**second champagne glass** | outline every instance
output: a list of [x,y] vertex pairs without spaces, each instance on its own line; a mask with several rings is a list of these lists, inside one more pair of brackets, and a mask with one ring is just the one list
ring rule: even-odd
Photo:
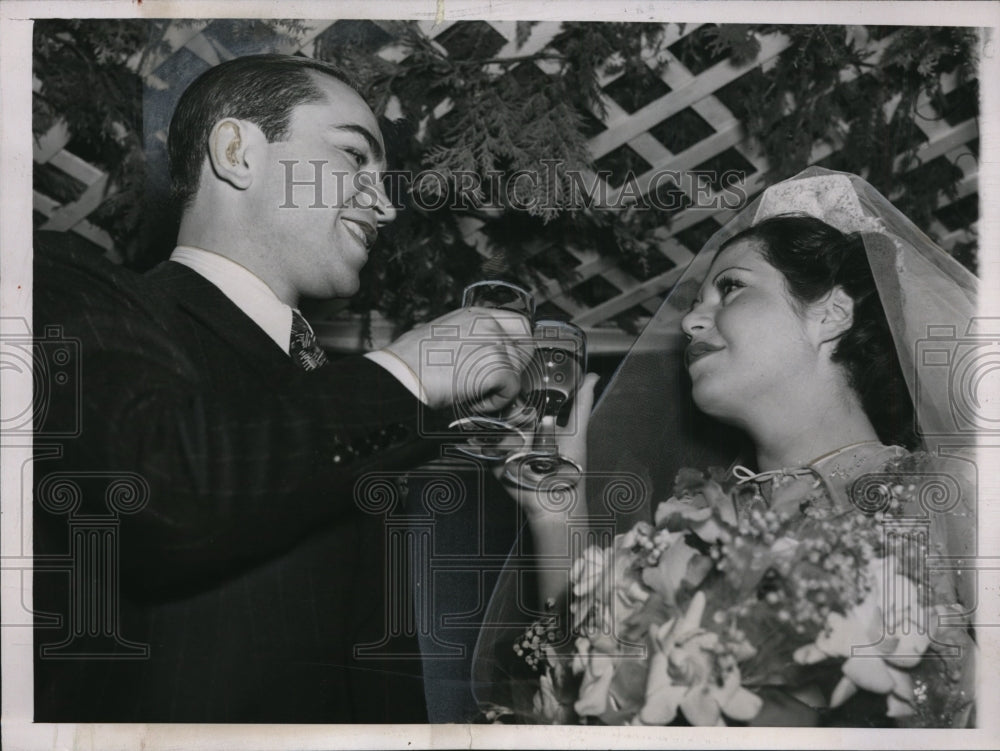
[[514,453],[506,461],[504,471],[505,478],[517,486],[531,490],[551,489],[574,486],[582,475],[582,469],[574,460],[560,453],[555,434],[558,417],[566,405],[571,401],[582,381],[587,365],[585,333],[578,327],[568,322],[542,319],[535,324],[535,355],[522,374],[522,394],[540,417],[531,449]]

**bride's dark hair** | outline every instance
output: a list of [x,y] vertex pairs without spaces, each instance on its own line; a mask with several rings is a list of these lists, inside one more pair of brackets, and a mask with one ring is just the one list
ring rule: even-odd
[[739,240],[758,240],[763,257],[784,276],[787,288],[793,300],[804,306],[817,301],[838,285],[854,300],[853,325],[841,336],[832,356],[833,361],[842,364],[848,375],[848,383],[859,396],[863,407],[883,442],[913,448],[916,444],[913,405],[899,363],[890,327],[880,300],[861,235],[843,233],[820,220],[806,215],[784,215],[769,218],[741,232],[723,244],[721,250]]

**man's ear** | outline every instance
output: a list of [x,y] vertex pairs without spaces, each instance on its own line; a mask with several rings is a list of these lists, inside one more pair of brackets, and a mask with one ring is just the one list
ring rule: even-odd
[[853,323],[854,305],[854,299],[839,285],[833,288],[825,297],[818,302],[816,312],[818,317],[819,329],[823,343],[836,340],[850,329]]
[[221,179],[241,190],[245,190],[251,185],[253,177],[251,167],[247,159],[247,150],[256,135],[256,130],[249,122],[227,118],[217,122],[209,133],[209,158],[213,172]]

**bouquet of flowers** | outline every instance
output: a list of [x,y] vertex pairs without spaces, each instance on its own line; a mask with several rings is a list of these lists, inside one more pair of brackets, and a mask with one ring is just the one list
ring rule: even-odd
[[755,482],[726,482],[720,474],[682,470],[676,480],[673,497],[657,506],[653,523],[641,522],[606,548],[591,547],[573,564],[568,606],[561,617],[550,615],[533,623],[512,648],[534,676],[531,706],[511,710],[521,721],[600,724],[783,725],[812,724],[946,726],[970,723],[972,643],[953,596],[927,573],[928,533],[917,512],[921,490],[904,471],[876,487],[879,503],[867,508],[838,509],[817,477],[794,473],[773,477],[767,503]]

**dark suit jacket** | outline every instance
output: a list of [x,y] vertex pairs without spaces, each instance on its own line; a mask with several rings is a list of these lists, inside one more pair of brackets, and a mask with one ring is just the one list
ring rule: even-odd
[[[355,481],[367,471],[411,467],[434,450],[417,436],[419,402],[386,371],[364,358],[345,358],[312,372],[299,371],[272,340],[210,283],[183,265],[167,262],[145,275],[136,275],[84,252],[68,252],[63,236],[36,241],[34,301],[38,359],[52,358],[53,341],[65,338],[79,363],[79,388],[37,384],[42,409],[36,409],[35,544],[39,562],[35,572],[36,642],[35,719],[43,721],[258,722],[425,722],[418,659],[355,659],[353,646],[380,641],[386,630],[385,519],[360,510],[354,499]],[[80,502],[71,508],[58,502],[61,479],[74,486]],[[397,638],[385,651],[413,653],[416,647]],[[129,509],[129,492],[141,509]]]

